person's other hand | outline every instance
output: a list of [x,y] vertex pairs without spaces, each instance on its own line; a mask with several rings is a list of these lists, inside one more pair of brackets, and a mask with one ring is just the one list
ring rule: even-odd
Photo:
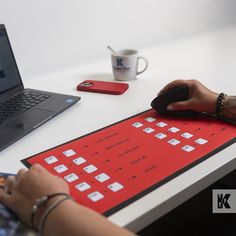
[[22,221],[29,225],[30,225],[30,219],[32,206],[35,204],[36,199],[46,195],[61,192],[69,194],[69,188],[66,182],[62,179],[53,175],[40,165],[35,163],[29,170],[23,169],[19,170],[16,176],[9,176],[6,182],[6,190],[0,188],[0,202],[7,206],[19,216]]
[[209,89],[199,82],[200,81],[194,80],[175,80],[165,86],[159,93],[159,95],[164,93],[170,89],[177,87],[188,85],[190,89],[189,95],[189,99],[184,101],[175,102],[168,105],[167,109],[170,110],[192,110],[198,112],[200,112],[215,113],[216,107],[216,102],[218,95],[219,94]]

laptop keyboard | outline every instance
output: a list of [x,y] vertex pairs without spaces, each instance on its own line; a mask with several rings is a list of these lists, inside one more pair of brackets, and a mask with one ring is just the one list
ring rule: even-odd
[[20,114],[26,111],[36,105],[50,98],[51,96],[52,95],[45,94],[41,94],[37,92],[36,92],[26,91],[28,92],[23,92],[13,96],[5,100],[4,102],[0,103],[0,123],[10,118]]

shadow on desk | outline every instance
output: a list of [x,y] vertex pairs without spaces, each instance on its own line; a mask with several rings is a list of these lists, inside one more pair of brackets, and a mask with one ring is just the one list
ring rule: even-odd
[[184,235],[193,236],[210,236],[208,235],[217,236],[236,236],[236,214],[212,214],[212,189],[236,189],[236,170],[235,170],[222,179],[218,181],[189,200],[184,203],[172,211],[138,233],[138,235],[143,236],[166,236],[179,235],[186,236]]

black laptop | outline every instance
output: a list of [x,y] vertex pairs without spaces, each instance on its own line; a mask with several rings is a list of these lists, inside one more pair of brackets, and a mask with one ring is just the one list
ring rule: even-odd
[[31,89],[25,89],[21,79],[13,53],[7,34],[6,30],[4,25],[0,24],[0,150],[5,148],[28,133],[35,129],[47,121],[71,106],[81,99],[79,97]]

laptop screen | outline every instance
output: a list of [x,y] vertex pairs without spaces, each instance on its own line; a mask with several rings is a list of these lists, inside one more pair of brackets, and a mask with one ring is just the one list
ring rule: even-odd
[[8,38],[7,33],[4,26],[0,25],[0,94],[1,94],[14,88],[18,86],[18,85],[22,85],[22,81],[18,70],[12,50]]

